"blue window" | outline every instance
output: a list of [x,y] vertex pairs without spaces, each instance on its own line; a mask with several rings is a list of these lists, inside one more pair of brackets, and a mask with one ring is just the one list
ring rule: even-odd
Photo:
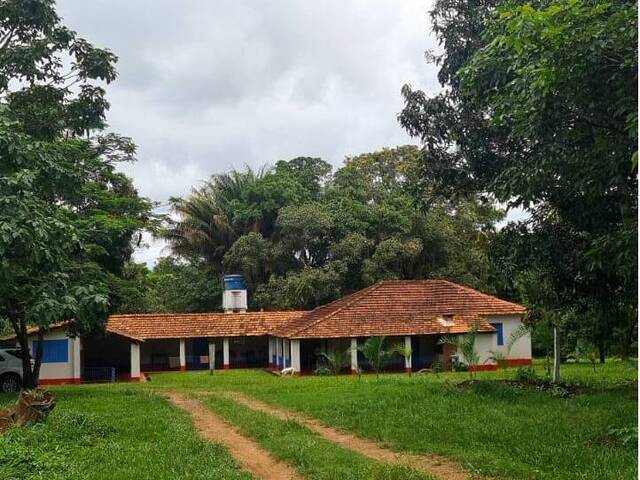
[[504,344],[503,331],[503,324],[501,323],[491,323],[492,326],[496,329],[497,337],[497,345],[499,346],[503,346]]
[[[68,339],[59,339],[57,340],[44,340],[43,349],[42,363],[64,363],[68,362]],[[38,348],[38,341],[33,341],[33,352],[34,358]]]

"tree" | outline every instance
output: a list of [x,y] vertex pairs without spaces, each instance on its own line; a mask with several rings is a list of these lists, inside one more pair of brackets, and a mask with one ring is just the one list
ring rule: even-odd
[[222,310],[222,278],[205,263],[186,262],[170,257],[162,257],[148,277],[149,287],[146,293],[147,312],[160,312],[164,313],[185,312],[206,312]]
[[[0,6],[0,155],[0,318],[7,318],[23,351],[23,383],[25,388],[34,388],[38,381],[44,333],[53,322],[74,319],[69,328],[75,333],[99,328],[106,315],[113,276],[120,274],[132,251],[131,238],[149,220],[151,204],[138,196],[129,179],[114,170],[116,162],[134,159],[135,147],[130,139],[114,134],[94,135],[105,127],[105,113],[108,106],[100,81],[108,83],[116,78],[115,55],[106,50],[96,48],[60,23],[51,0],[4,1]],[[27,330],[31,326],[40,327],[32,368]]]
[[278,214],[277,224],[281,243],[286,252],[291,256],[291,260],[304,266],[321,267],[326,264],[328,257],[333,224],[333,218],[327,207],[316,202],[299,205],[292,205],[281,208]]
[[241,272],[244,274],[248,290],[250,294],[254,293],[258,285],[266,281],[270,273],[271,255],[271,246],[269,242],[262,237],[259,233],[252,232],[238,238],[225,254],[222,262],[224,271],[229,273],[236,272]]
[[221,262],[226,252],[241,235],[252,232],[259,232],[261,228],[260,212],[243,203],[244,194],[264,176],[263,170],[256,172],[248,168],[244,172],[232,171],[226,174],[215,175],[201,188],[192,190],[192,194],[188,199],[176,198],[171,199],[174,211],[180,218],[176,221],[168,220],[168,227],[160,234],[169,241],[174,252],[186,258],[193,258],[204,261],[212,268],[221,271]]
[[[44,331],[53,322],[75,318],[90,322],[106,312],[107,306],[106,288],[100,270],[91,262],[89,253],[82,240],[82,233],[74,221],[74,213],[68,207],[59,205],[65,194],[82,188],[87,176],[92,173],[74,159],[75,142],[66,141],[50,142],[36,142],[27,135],[16,131],[15,123],[3,118],[0,122],[0,155],[3,161],[0,167],[0,278],[0,316],[8,318],[23,352],[23,384],[25,388],[33,388],[37,385],[41,361]],[[29,326],[39,326],[38,343],[33,368],[29,349],[27,330]]]
[[444,344],[449,344],[455,346],[457,350],[462,356],[464,362],[467,366],[471,380],[473,379],[475,374],[474,367],[479,364],[479,356],[475,348],[475,343],[477,338],[479,325],[475,324],[468,332],[463,335],[445,335],[440,338],[439,343]]
[[[331,175],[330,165],[318,158],[298,157],[255,172],[249,169],[214,175],[206,184],[184,199],[174,199],[174,207],[181,218],[168,224],[164,233],[180,262],[196,265],[206,264],[214,275],[243,272],[247,279],[252,307],[289,309],[312,308],[385,278],[416,278],[443,277],[481,288],[488,288],[489,263],[487,254],[490,237],[495,234],[494,225],[504,214],[479,197],[451,200],[426,196],[420,203],[413,196],[420,188],[416,180],[420,164],[420,150],[414,146],[402,146],[347,158],[344,166]],[[420,180],[419,185],[426,185],[429,181]]]
[[[412,347],[404,342],[399,342],[392,347],[393,351],[405,359],[405,361],[410,360],[413,353]],[[409,375],[411,375],[412,371],[410,368],[408,371]]]
[[317,268],[306,267],[298,272],[291,272],[285,276],[272,275],[267,282],[258,288],[255,301],[257,305],[266,305],[277,310],[309,310],[337,299],[341,296],[341,285],[342,277],[340,272],[331,267]]
[[327,361],[330,367],[331,371],[335,375],[339,375],[350,365],[351,353],[350,349],[343,350],[339,349],[334,349],[333,353],[323,353],[321,354]]
[[[0,30],[0,95],[4,104],[9,105],[10,117],[18,121],[26,133],[33,137],[41,139],[55,139],[63,130],[72,135],[84,135],[87,131],[102,130],[105,126],[105,112],[108,107],[104,90],[96,81],[112,82],[116,77],[116,56],[108,50],[95,47],[62,24],[55,10],[55,2],[51,0],[6,0],[0,6],[0,16],[2,20]],[[68,61],[62,61],[61,57],[68,57]]]
[[366,342],[358,348],[363,354],[369,363],[372,369],[376,372],[376,376],[379,376],[380,372],[384,367],[393,357],[398,352],[393,348],[388,348],[386,344],[386,336],[374,336],[368,338]]
[[[515,247],[547,238],[537,251],[542,257],[538,262],[529,254],[526,262],[511,264],[509,270],[531,272],[537,263],[544,275],[554,274],[550,288],[558,291],[561,302],[543,305],[546,312],[560,308],[554,318],[571,318],[574,312],[591,325],[588,333],[571,320],[563,326],[572,337],[576,334],[592,335],[603,361],[616,332],[634,332],[627,312],[637,312],[637,180],[632,159],[637,157],[637,57],[636,6],[633,2],[595,3],[571,0],[534,5],[511,2],[496,8],[496,2],[467,3],[439,0],[432,13],[433,26],[444,48],[434,59],[440,67],[439,80],[448,88],[434,98],[404,86],[405,108],[398,118],[404,127],[423,142],[423,175],[435,180],[435,189],[443,195],[487,195],[513,206],[527,208],[532,217],[521,225]],[[516,293],[517,275],[501,286]],[[557,264],[549,269],[549,248]],[[524,255],[507,253],[507,259],[521,259]],[[558,241],[551,240],[549,232],[561,233]]]

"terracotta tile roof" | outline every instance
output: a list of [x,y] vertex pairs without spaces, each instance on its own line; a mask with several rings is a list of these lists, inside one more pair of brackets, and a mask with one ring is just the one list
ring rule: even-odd
[[330,338],[378,335],[411,335],[467,332],[478,322],[480,332],[490,332],[495,330],[483,317],[489,315],[525,314],[527,308],[445,280],[399,280],[395,281],[383,281],[304,314],[276,330],[277,335],[292,338]]
[[[50,324],[48,328],[45,331],[55,330],[66,327],[72,323],[71,319],[70,320],[62,321]],[[40,328],[41,327],[36,326],[27,328],[27,335],[31,335],[39,332]],[[0,340],[1,341],[15,340],[17,335],[13,334],[5,337],[1,337]]]
[[258,312],[236,313],[188,313],[166,314],[125,314],[111,315],[108,319],[106,326],[107,332],[127,337],[139,341],[150,339],[173,338],[256,336],[268,334],[306,312]]

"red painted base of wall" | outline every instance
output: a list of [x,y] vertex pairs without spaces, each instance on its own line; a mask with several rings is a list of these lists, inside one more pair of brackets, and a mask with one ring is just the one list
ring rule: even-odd
[[228,364],[224,364],[223,367],[223,369],[230,369],[230,365]]
[[78,384],[82,383],[80,378],[60,378],[58,379],[42,379],[39,381],[39,385],[57,385],[74,384]]
[[[512,358],[507,360],[508,367],[532,366],[532,359],[528,358]],[[475,365],[470,367],[469,370],[474,371],[493,371],[498,369],[498,365],[494,364],[483,364],[481,365]]]
[[508,365],[512,367],[529,366],[533,365],[532,364],[532,359],[530,358],[511,358],[513,359],[508,359]]
[[121,382],[137,382],[142,381],[143,377],[147,379],[147,375],[145,373],[141,373],[140,376],[133,376],[133,377],[129,374],[124,373],[119,375],[118,376],[116,381]]
[[187,369],[187,367],[185,366],[180,366],[179,370],[182,371],[186,371]]
[[410,373],[414,370],[413,369],[409,367],[405,367],[405,370],[404,368],[405,373]]

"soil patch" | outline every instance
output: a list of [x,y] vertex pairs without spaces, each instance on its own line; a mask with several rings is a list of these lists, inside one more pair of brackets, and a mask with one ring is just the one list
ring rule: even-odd
[[352,450],[372,459],[389,463],[405,465],[426,473],[436,478],[444,480],[465,480],[476,478],[473,474],[464,470],[461,465],[444,457],[436,455],[423,455],[395,452],[373,441],[363,438],[325,426],[321,422],[298,413],[275,407],[237,392],[226,392],[225,396],[251,409],[265,413],[282,420],[292,420],[302,424],[311,430],[319,434],[324,438],[341,446]]
[[205,438],[213,442],[223,445],[243,468],[259,479],[268,480],[276,479],[291,480],[303,479],[291,466],[274,458],[254,441],[244,436],[235,429],[196,400],[185,397],[174,392],[169,392],[165,395],[173,404],[189,412],[199,433]]

